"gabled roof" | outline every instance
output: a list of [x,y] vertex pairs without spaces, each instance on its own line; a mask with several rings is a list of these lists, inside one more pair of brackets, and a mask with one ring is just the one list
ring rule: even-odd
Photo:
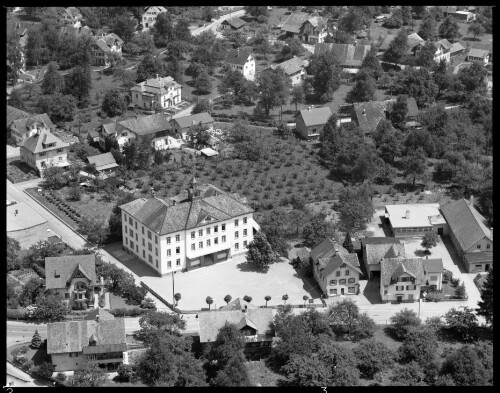
[[245,21],[237,17],[229,19],[227,19],[222,22],[222,24],[227,24],[231,26],[236,29],[238,29],[244,26],[246,23]]
[[419,112],[420,112],[417,105],[416,101],[414,97],[409,97],[407,100],[407,107],[408,111],[407,113],[407,117],[413,117],[418,116]]
[[330,258],[336,255],[340,247],[336,241],[330,238],[326,238],[319,244],[310,251],[309,255],[313,260],[321,258]]
[[249,309],[244,313],[238,310],[228,311],[222,311],[200,312],[198,315],[200,329],[199,334],[201,343],[210,342],[214,342],[216,338],[220,328],[224,326],[226,322],[237,325],[243,320],[241,319],[245,317],[254,324],[253,328],[257,330],[257,334],[273,334],[272,327],[273,316],[272,309],[268,308],[260,308],[256,309]]
[[475,48],[471,48],[468,53],[468,56],[475,57],[484,58],[488,56],[489,55],[489,51],[487,50]]
[[202,125],[213,123],[214,119],[210,115],[210,114],[206,112],[201,112],[203,113],[199,113],[191,115],[175,118],[170,121],[177,124],[181,129],[188,128],[194,125],[198,125],[201,121]]
[[111,51],[111,50],[103,38],[98,38],[100,39],[95,40],[95,43],[102,51],[106,53]]
[[[42,122],[46,127],[50,128],[54,128],[55,126],[50,119],[46,113],[42,114],[30,114],[23,111],[18,110],[15,114],[18,118],[12,121],[12,128],[21,133],[27,132],[29,127],[36,122]],[[27,115],[25,116],[21,116],[21,112]]]
[[[96,282],[95,263],[95,254],[89,254],[87,255],[73,255],[58,257],[49,257],[45,258],[46,288],[49,289],[65,288],[67,281],[74,271],[77,266],[81,266],[90,277],[93,282]],[[56,277],[56,272],[57,274],[60,277]]]
[[466,253],[465,256],[467,263],[471,264],[488,262],[493,265],[493,252],[491,251],[481,251],[483,252],[478,252]]
[[379,51],[384,51],[388,49],[390,45],[390,44],[396,36],[397,35],[391,34],[387,34],[384,38],[379,48]]
[[244,310],[246,305],[247,310],[248,309],[254,309],[258,308],[258,307],[240,298],[236,298],[230,302],[225,306],[220,308],[219,310],[225,311],[240,310]]
[[72,273],[68,278],[66,281],[66,284],[70,284],[72,279],[79,275],[80,273],[86,278],[90,281],[92,281],[93,276],[88,273],[87,272],[85,268],[80,264],[78,264],[74,269]]
[[226,62],[232,64],[240,65],[241,66],[245,64],[250,56],[251,56],[251,52],[244,50],[237,49],[233,49],[231,50],[230,50],[226,57]]
[[9,126],[13,121],[25,118],[28,118],[32,115],[29,113],[14,107],[7,105],[7,126]]
[[425,40],[418,35],[417,33],[412,33],[407,36],[407,42],[408,48],[409,50],[413,49],[416,45],[425,43]]
[[452,53],[465,50],[465,46],[464,48],[459,42],[454,42],[456,43],[453,43],[450,49],[451,54]]
[[[141,198],[119,207],[142,223],[157,234],[161,235],[194,228],[198,227],[198,219],[199,215],[202,210],[208,213],[214,221],[223,221],[244,214],[254,212],[251,208],[218,189],[216,195],[206,196],[202,193],[199,197],[194,197],[192,201],[183,202],[179,203],[174,206],[163,200],[154,197],[147,199]],[[214,187],[210,185],[205,185],[209,187]]]
[[381,261],[381,277],[382,285],[389,285],[392,279],[396,278],[405,273],[409,274],[415,278],[417,284],[425,284],[424,279],[424,273],[421,258],[386,258]]
[[368,134],[373,132],[377,127],[380,121],[385,118],[385,111],[389,109],[389,107],[392,103],[391,99],[384,101],[374,101],[358,103],[354,103],[353,108],[356,114],[357,122],[363,133]]
[[79,10],[75,7],[69,7],[64,10],[67,14],[73,18],[78,18],[82,16]]
[[282,69],[288,76],[294,75],[294,74],[303,70],[304,69],[303,60],[295,56],[292,57],[292,58],[286,61],[271,67],[271,68],[275,69],[278,67]]
[[170,87],[177,88],[182,86],[175,81],[172,77],[168,76],[166,77],[152,78],[137,84],[131,88],[131,91],[136,91],[144,93],[157,94],[164,94],[168,93]]
[[441,207],[441,211],[455,237],[464,251],[468,249],[477,242],[485,237],[492,241],[491,232],[486,226],[484,217],[468,202],[464,198],[450,203],[449,203]]
[[149,6],[151,7],[146,7],[145,12],[159,12],[157,13],[167,12],[167,10],[162,6]]
[[400,256],[405,256],[405,249],[403,244],[396,243],[389,243],[373,244],[366,244],[365,249],[366,257],[366,261],[367,265],[378,265],[383,258],[394,258]]
[[[100,320],[99,322],[92,320],[75,321],[51,323],[47,324],[47,354],[78,352],[82,352],[88,348],[91,336],[96,343],[96,347],[106,346],[113,351],[126,351],[125,323],[123,317],[110,320]],[[99,352],[104,352],[98,348],[94,348]]]
[[309,260],[310,255],[310,251],[307,247],[303,247],[299,249],[296,254],[297,256],[301,261],[305,261]]
[[87,159],[90,165],[91,164],[95,164],[97,170],[103,170],[118,167],[118,165],[115,160],[111,152],[101,154],[97,155],[88,157]]
[[[20,147],[25,148],[29,151],[33,153],[38,153],[66,147],[70,145],[62,141],[48,131],[43,128],[39,135],[36,134],[26,139],[19,144]],[[54,147],[43,147],[50,143],[55,143]]]
[[240,330],[247,326],[253,329],[258,330],[257,326],[251,320],[247,315],[244,315],[240,321],[236,326],[238,330]]
[[306,13],[300,12],[295,12],[291,14],[290,14],[286,21],[283,22],[283,27],[280,29],[286,32],[294,33],[296,34],[300,32],[300,29],[305,22],[309,19],[310,19],[310,15]]
[[362,63],[364,58],[368,53],[372,49],[370,45],[337,44],[332,43],[321,43],[315,44],[314,51],[314,56],[319,56],[328,52],[332,52],[337,59],[342,67],[360,67]]
[[400,244],[400,242],[399,238],[389,237],[368,237],[360,239],[363,246],[370,244]]
[[452,44],[446,39],[441,39],[435,43],[436,47],[438,47],[439,49],[440,46],[444,48],[445,50],[449,50],[451,48]]
[[295,116],[301,116],[306,126],[324,125],[332,115],[330,107],[323,107],[319,108],[304,109],[302,110]]
[[443,263],[441,258],[435,258],[431,259],[423,259],[422,261],[424,272],[425,273],[441,273],[445,270],[444,269]]
[[103,125],[104,130],[109,133],[119,132],[120,133],[125,130],[133,132],[138,135],[143,136],[170,129],[170,124],[165,115],[160,113],[158,114],[149,115],[126,119],[118,122],[110,123]]
[[334,240],[328,238],[324,240],[310,252],[310,256],[315,264],[319,265],[320,271],[326,276],[340,267],[344,263],[348,265],[355,270],[362,274],[358,258],[356,253],[351,254],[343,247]]

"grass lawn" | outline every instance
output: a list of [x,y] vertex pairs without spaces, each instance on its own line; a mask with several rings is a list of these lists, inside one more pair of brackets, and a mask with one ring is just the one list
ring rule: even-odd
[[32,360],[35,366],[43,364],[47,359],[47,354],[45,348],[34,349],[29,346],[29,343],[18,343],[8,348],[7,355],[7,360],[13,361],[14,358],[12,354],[13,351],[22,347],[27,347],[28,349],[25,355],[28,360]]
[[267,24],[270,25],[268,26],[277,25],[285,21],[288,17],[290,13],[290,11],[288,11],[287,7],[273,7],[273,9],[268,11],[268,19]]
[[287,379],[285,377],[274,372],[269,368],[267,366],[264,360],[258,361],[253,361],[245,363],[248,371],[250,381],[252,386],[259,384],[264,387],[265,386],[279,386],[278,381]]
[[137,305],[133,305],[127,304],[125,299],[112,293],[109,293],[110,308],[111,310],[118,309],[134,309],[138,307]]
[[7,159],[7,175],[8,179],[12,181],[12,183],[17,183],[37,179],[39,178],[34,169],[16,157],[14,158]]

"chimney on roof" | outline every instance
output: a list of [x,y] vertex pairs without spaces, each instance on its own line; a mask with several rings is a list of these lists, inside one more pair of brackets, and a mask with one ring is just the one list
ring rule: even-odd
[[239,49],[237,49],[237,57],[239,57]]
[[244,309],[242,309],[242,312],[245,313],[247,312],[247,304],[246,306],[245,304]]
[[152,197],[155,197],[155,194],[154,187],[151,187],[151,193]]
[[410,219],[410,210],[406,210],[406,214],[405,217],[406,219]]
[[493,238],[493,227],[491,227],[490,232],[490,236],[492,240]]

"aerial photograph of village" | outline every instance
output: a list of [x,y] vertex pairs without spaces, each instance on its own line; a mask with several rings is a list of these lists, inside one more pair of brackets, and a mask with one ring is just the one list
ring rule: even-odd
[[6,388],[37,387],[316,387],[325,392],[336,386],[493,386],[493,261],[492,6],[225,6],[3,7],[7,37],[7,167]]

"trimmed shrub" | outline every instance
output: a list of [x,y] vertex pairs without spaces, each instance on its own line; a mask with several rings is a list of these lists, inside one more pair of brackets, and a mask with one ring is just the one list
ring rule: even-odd
[[56,379],[62,382],[64,382],[67,378],[67,377],[64,373],[60,372],[58,372],[56,376]]
[[26,310],[24,309],[7,309],[7,319],[26,320],[27,318]]

